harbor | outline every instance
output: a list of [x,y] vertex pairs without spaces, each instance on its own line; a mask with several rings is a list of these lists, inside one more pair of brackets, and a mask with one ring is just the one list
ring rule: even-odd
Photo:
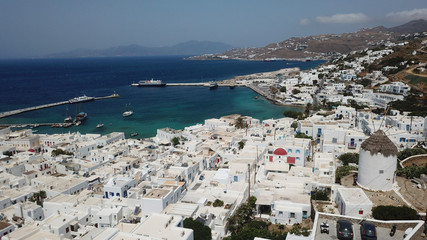
[[[54,107],[67,104],[71,104],[76,103],[69,100],[68,101],[64,101],[53,103],[40,105],[31,107],[14,110],[4,112],[0,113],[0,118],[3,118],[19,114],[26,112],[38,110],[46,108]],[[102,97],[95,97],[92,99],[90,100],[100,100],[105,99],[121,97],[116,93],[114,93],[114,94]]]

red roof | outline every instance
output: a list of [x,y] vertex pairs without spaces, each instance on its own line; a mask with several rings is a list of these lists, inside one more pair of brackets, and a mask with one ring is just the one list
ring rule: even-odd
[[279,148],[275,150],[273,154],[276,155],[283,155],[281,156],[286,155],[287,155],[287,153],[283,148]]

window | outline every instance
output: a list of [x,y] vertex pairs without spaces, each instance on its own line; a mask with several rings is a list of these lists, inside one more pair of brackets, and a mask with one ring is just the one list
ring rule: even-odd
[[363,210],[359,210],[359,215],[363,215]]
[[296,218],[296,214],[294,213],[290,213],[290,218]]
[[337,143],[337,138],[332,138],[332,143]]
[[69,231],[69,227],[66,228],[66,233],[70,232]]
[[384,172],[384,170],[379,170],[379,174],[383,174]]

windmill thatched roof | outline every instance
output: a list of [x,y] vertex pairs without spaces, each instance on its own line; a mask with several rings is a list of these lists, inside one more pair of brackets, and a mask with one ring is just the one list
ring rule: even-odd
[[393,156],[397,156],[398,151],[396,146],[394,144],[385,134],[382,130],[378,130],[361,144],[361,148],[371,153],[371,155],[376,155],[374,154],[380,153],[386,157]]

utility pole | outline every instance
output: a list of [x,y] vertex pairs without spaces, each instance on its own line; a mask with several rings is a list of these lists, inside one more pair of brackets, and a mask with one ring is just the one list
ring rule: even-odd
[[250,198],[250,165],[248,162],[248,201]]

